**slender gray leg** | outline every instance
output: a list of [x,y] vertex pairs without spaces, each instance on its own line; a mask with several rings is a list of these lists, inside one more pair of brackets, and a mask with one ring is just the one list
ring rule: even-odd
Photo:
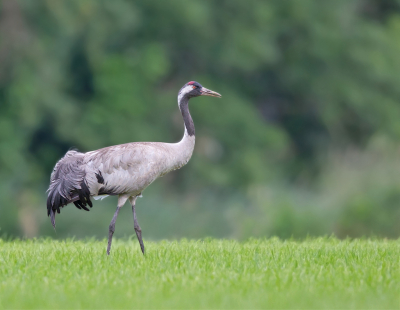
[[131,197],[130,200],[132,207],[133,216],[134,220],[134,227],[138,240],[140,244],[141,250],[144,256],[145,252],[145,249],[142,238],[141,229],[137,220],[137,218],[135,208],[136,198],[138,197],[134,196],[136,197]]
[[111,254],[110,253],[111,246],[113,234],[115,230],[115,224],[118,214],[120,210],[121,206],[118,206],[115,213],[114,214],[113,218],[109,226],[109,236],[108,240],[107,255]]

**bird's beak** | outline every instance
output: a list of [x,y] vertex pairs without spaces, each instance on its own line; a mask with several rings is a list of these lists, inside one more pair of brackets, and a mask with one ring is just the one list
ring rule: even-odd
[[204,87],[202,87],[201,91],[201,95],[208,96],[216,97],[220,97],[222,96],[218,93],[208,89]]

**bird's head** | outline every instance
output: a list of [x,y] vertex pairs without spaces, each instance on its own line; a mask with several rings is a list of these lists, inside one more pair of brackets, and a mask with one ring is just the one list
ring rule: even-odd
[[201,96],[205,96],[222,97],[219,93],[212,91],[204,87],[199,83],[194,81],[191,81],[187,83],[179,90],[178,96],[179,102],[181,98],[187,98],[189,99],[193,97]]

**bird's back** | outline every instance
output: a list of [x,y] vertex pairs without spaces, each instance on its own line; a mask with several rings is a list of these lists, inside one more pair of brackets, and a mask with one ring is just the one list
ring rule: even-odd
[[159,176],[169,171],[173,156],[171,145],[173,144],[152,142],[137,142],[108,147],[84,154],[84,158],[86,173],[86,179],[92,195],[106,195],[138,194]]

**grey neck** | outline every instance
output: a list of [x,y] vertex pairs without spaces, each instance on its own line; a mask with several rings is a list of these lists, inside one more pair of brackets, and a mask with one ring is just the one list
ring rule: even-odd
[[195,134],[195,129],[193,121],[189,111],[188,105],[189,99],[185,97],[182,97],[179,101],[179,108],[181,112],[184,122],[186,130],[189,136],[194,136]]

